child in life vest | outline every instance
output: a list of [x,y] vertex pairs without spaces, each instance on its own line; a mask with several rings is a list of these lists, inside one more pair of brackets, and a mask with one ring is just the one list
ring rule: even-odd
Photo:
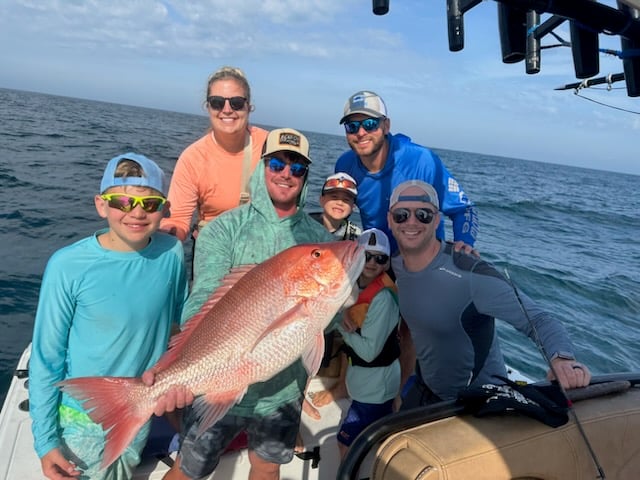
[[399,358],[398,326],[400,317],[395,285],[386,272],[390,266],[390,246],[388,237],[380,230],[373,228],[364,231],[357,241],[365,248],[366,264],[358,280],[360,292],[356,303],[344,312],[342,323],[337,327],[344,340],[348,363],[346,374],[346,388],[352,403],[341,425],[337,436],[340,453],[343,459],[352,442],[367,425],[393,412],[393,401],[399,393],[401,377]]

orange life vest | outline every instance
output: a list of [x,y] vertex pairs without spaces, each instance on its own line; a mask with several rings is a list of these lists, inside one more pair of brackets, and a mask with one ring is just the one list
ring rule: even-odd
[[370,304],[376,294],[384,288],[390,289],[397,302],[397,287],[393,281],[385,271],[377,277],[366,287],[361,291],[355,304],[346,310],[350,320],[360,328],[364,322]]
[[[360,329],[365,320],[368,309],[371,302],[377,293],[386,288],[390,290],[397,303],[397,289],[394,282],[387,274],[383,272],[366,287],[360,293],[355,304],[346,311],[349,317],[358,327],[355,332],[360,334]],[[359,357],[353,349],[346,343],[341,347],[349,359],[350,364],[363,367],[382,367],[391,365],[399,356],[400,352],[398,334],[397,328],[394,328],[390,333],[381,351],[377,357],[369,362]]]

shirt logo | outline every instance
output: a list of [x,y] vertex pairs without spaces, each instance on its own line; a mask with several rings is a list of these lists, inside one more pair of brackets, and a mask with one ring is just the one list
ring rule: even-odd
[[446,273],[458,278],[462,278],[462,275],[459,274],[448,269],[444,267],[440,267],[438,270]]

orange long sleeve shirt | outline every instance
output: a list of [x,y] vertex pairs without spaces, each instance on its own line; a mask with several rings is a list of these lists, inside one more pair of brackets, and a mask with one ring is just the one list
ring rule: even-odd
[[[176,236],[183,241],[187,238],[195,211],[199,220],[210,221],[225,211],[232,209],[240,204],[241,185],[244,156],[244,151],[232,154],[222,149],[213,139],[210,132],[187,147],[179,157],[172,176],[168,196],[170,207],[170,217],[162,220],[160,229],[167,230],[176,227]],[[260,158],[263,146],[268,132],[258,127],[250,126],[250,132],[252,141],[251,168],[252,173]]]

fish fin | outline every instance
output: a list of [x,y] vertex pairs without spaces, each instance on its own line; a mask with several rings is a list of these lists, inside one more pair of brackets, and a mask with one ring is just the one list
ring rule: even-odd
[[309,313],[302,311],[307,309],[307,305],[303,302],[297,304],[275,319],[262,333],[256,340],[249,350],[251,351],[266,337],[275,330],[283,328],[292,322],[300,320],[301,316],[309,317]]
[[302,356],[302,362],[309,376],[314,376],[319,370],[324,353],[325,345],[325,341],[323,332],[319,332],[311,343],[304,349]]
[[81,401],[89,416],[94,422],[101,425],[106,434],[106,441],[101,468],[106,468],[115,461],[132,441],[153,412],[153,406],[145,409],[135,399],[141,396],[131,392],[148,388],[138,378],[122,377],[81,377],[64,380],[56,385],[64,392]]
[[241,278],[257,265],[243,265],[232,268],[227,275],[224,276],[220,285],[209,297],[201,307],[199,311],[186,321],[182,327],[180,332],[171,337],[167,350],[159,360],[154,367],[156,373],[164,370],[178,359],[186,343],[196,329],[208,313],[235,284]]
[[223,394],[215,393],[211,393],[198,397],[193,404],[193,408],[196,414],[200,419],[200,424],[198,429],[197,436],[201,435],[225,415],[231,407],[240,401],[248,390],[246,386],[242,391],[227,392]]

